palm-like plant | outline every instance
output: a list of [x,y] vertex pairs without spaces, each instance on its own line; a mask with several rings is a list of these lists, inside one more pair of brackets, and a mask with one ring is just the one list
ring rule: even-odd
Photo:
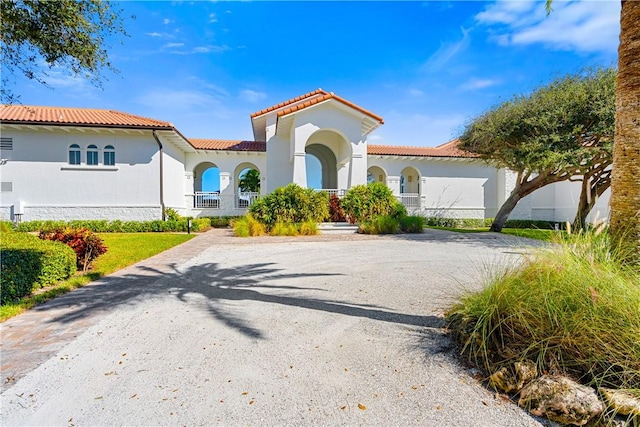
[[238,185],[240,192],[260,192],[260,173],[255,169],[250,169],[240,176]]

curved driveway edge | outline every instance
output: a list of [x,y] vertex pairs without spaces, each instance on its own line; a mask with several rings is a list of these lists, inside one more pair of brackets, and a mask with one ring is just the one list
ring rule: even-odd
[[355,235],[242,239],[232,238],[227,230],[214,230],[2,323],[2,376],[5,383],[1,399],[3,425],[65,424],[74,425],[204,425],[310,425],[441,425],[532,426],[540,423],[518,408],[484,389],[456,362],[454,350],[441,328],[441,311],[464,289],[477,289],[482,271],[517,259],[531,241],[496,234],[461,234],[430,230],[421,235],[375,237]]

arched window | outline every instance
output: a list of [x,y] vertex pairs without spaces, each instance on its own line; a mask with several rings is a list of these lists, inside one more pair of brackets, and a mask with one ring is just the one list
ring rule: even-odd
[[87,165],[98,165],[98,150],[97,146],[92,144],[87,147]]
[[106,166],[114,166],[115,164],[115,150],[113,146],[109,145],[108,145],[104,147],[103,156],[103,164]]
[[69,164],[74,165],[80,165],[81,161],[81,155],[80,146],[77,144],[71,144],[69,148]]

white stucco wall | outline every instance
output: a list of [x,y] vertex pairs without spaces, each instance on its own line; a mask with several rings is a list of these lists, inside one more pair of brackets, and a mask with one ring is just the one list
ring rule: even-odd
[[[3,157],[9,160],[1,168],[1,181],[12,183],[12,192],[1,192],[0,212],[5,220],[7,213],[24,213],[23,220],[42,219],[153,219],[160,219],[159,184],[159,159],[157,146],[149,131],[143,133],[86,129],[65,131],[54,127],[24,130],[2,126],[2,136],[13,138],[13,150],[3,152]],[[99,147],[99,166],[86,166],[86,147],[92,143]],[[69,165],[68,152],[70,144],[78,144],[82,151],[81,165]],[[116,166],[104,166],[102,149],[108,144],[115,148]]]

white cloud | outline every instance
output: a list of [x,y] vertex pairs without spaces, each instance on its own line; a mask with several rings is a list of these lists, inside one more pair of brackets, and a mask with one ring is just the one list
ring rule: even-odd
[[424,92],[421,90],[413,88],[409,88],[411,89],[408,89],[408,94],[412,97],[418,98],[424,96]]
[[465,50],[469,46],[470,40],[469,35],[469,31],[461,27],[462,34],[462,38],[458,41],[454,43],[442,44],[438,50],[431,55],[427,61],[423,64],[421,68],[426,71],[436,72],[440,70],[458,54]]
[[195,47],[192,51],[192,53],[221,53],[230,50],[229,46],[223,45],[209,45],[207,46],[201,46]]
[[173,21],[167,18],[164,18],[163,20],[163,24],[166,25],[167,25],[173,22]]
[[142,96],[138,97],[136,101],[140,104],[149,107],[156,108],[160,106],[169,106],[173,110],[211,109],[219,104],[219,100],[215,97],[205,92],[192,90],[186,90],[161,88],[159,89],[153,89],[149,91]]
[[496,79],[486,79],[472,78],[460,86],[463,90],[475,90],[482,89],[497,85],[501,83],[501,81]]
[[164,49],[169,49],[182,47],[186,44],[182,43],[175,43],[171,42],[173,43],[167,43],[161,47]]
[[247,89],[240,91],[240,98],[243,100],[253,104],[257,103],[263,100],[267,97],[266,93],[256,91],[248,89]]
[[581,52],[615,52],[618,45],[620,9],[620,2],[612,0],[592,1],[555,1],[552,5],[554,9],[547,17],[543,1],[500,1],[487,6],[484,11],[476,15],[475,19],[480,24],[493,27],[495,42],[506,45],[527,45],[539,43],[556,50],[573,50]]
[[161,33],[155,32],[152,32],[148,33],[144,33],[147,35],[153,37],[161,37],[162,35]]
[[217,18],[215,13],[211,13],[210,15],[209,13],[209,23],[214,23],[218,22]]

